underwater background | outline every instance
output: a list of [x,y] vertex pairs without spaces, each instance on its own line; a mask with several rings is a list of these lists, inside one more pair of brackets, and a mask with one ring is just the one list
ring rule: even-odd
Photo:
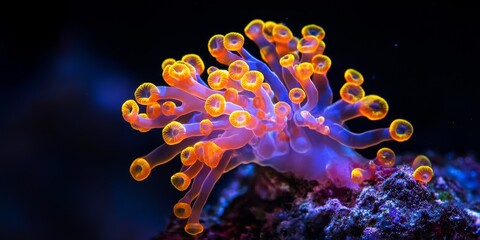
[[[44,3],[16,3],[3,8],[0,38],[0,91],[3,101],[0,129],[2,143],[0,147],[3,171],[0,175],[0,239],[150,239],[164,229],[171,214],[171,205],[183,195],[171,186],[169,177],[180,168],[180,163],[175,161],[156,169],[147,180],[138,183],[130,176],[129,167],[133,159],[150,151],[163,142],[160,131],[141,133],[133,130],[122,118],[120,110],[122,102],[133,97],[133,90],[144,81],[162,85],[160,65],[165,58],[172,57],[177,59],[188,53],[200,54],[207,66],[217,64],[208,52],[207,41],[214,34],[233,31],[242,32],[246,24],[256,18],[285,23],[296,34],[306,24],[317,24],[326,30],[326,53],[333,61],[328,75],[336,100],[346,68],[356,68],[367,78],[364,85],[367,91],[378,94],[387,100],[391,110],[385,119],[376,122],[360,119],[351,120],[348,125],[352,130],[369,129],[384,126],[399,116],[413,123],[416,132],[409,141],[402,143],[387,142],[380,145],[390,147],[398,153],[412,152],[417,154],[433,151],[442,154],[473,155],[478,158],[480,129],[479,124],[478,38],[474,36],[478,30],[478,7],[447,1],[427,1],[420,4],[379,4],[322,1],[282,4],[234,3],[243,6],[229,7],[223,2],[177,1],[149,1],[129,2],[107,1],[61,1]],[[226,178],[220,180],[209,199],[213,201]],[[359,151],[367,157],[374,157],[376,148]]]

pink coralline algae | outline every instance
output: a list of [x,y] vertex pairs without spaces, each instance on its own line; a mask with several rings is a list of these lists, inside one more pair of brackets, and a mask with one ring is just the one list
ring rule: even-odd
[[[122,107],[123,118],[135,129],[144,132],[157,128],[163,128],[162,135],[165,143],[146,155],[135,159],[129,169],[135,180],[141,181],[148,177],[152,168],[166,163],[179,155],[183,165],[179,172],[172,175],[171,180],[174,187],[181,191],[189,190],[172,208],[177,218],[188,219],[184,230],[193,236],[201,233],[204,227],[200,222],[200,215],[211,191],[222,174],[244,164],[253,162],[263,166],[269,166],[280,172],[291,172],[301,178],[322,182],[329,180],[339,187],[358,188],[358,184],[372,178],[376,166],[391,167],[395,164],[395,154],[390,148],[380,148],[375,159],[366,159],[355,150],[374,146],[384,141],[394,140],[400,142],[408,140],[413,133],[413,126],[405,119],[396,119],[387,127],[359,133],[351,132],[344,122],[359,117],[365,117],[371,120],[379,120],[385,117],[389,109],[387,101],[378,95],[366,95],[361,85],[364,81],[362,74],[354,69],[346,69],[345,82],[340,91],[341,99],[334,101],[327,74],[332,60],[323,54],[325,49],[323,28],[312,24],[302,28],[300,38],[294,36],[289,28],[283,24],[255,19],[244,28],[245,36],[259,46],[261,61],[244,48],[244,36],[236,32],[212,36],[208,43],[208,50],[221,66],[212,66],[206,69],[202,60],[197,54],[186,54],[179,60],[168,58],[162,63],[163,79],[170,86],[157,86],[151,83],[145,83],[139,86],[134,94],[135,100],[127,100]],[[417,179],[429,180],[431,167],[423,165]],[[206,70],[206,81],[202,79]],[[140,114],[140,107],[146,110]]]

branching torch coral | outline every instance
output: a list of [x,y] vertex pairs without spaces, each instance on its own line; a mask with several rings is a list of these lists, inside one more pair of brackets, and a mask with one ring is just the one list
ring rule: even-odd
[[[152,169],[168,162],[179,154],[183,165],[179,172],[172,175],[171,184],[180,191],[189,190],[173,207],[174,214],[179,218],[188,219],[184,230],[193,236],[203,232],[200,215],[210,193],[220,176],[242,164],[254,162],[263,166],[269,166],[280,172],[292,172],[296,176],[321,182],[329,180],[341,187],[358,188],[358,184],[372,177],[372,169],[377,165],[392,167],[395,161],[395,154],[390,148],[381,148],[375,159],[366,159],[355,150],[374,146],[384,141],[393,140],[401,142],[408,140],[413,132],[413,126],[408,121],[401,119],[394,120],[389,127],[358,133],[351,132],[344,122],[359,117],[365,117],[371,120],[379,120],[385,117],[389,109],[386,99],[374,94],[366,95],[361,85],[364,81],[362,74],[353,68],[345,71],[345,82],[340,91],[341,99],[334,101],[327,74],[332,60],[323,54],[325,49],[325,31],[317,25],[306,25],[301,31],[301,37],[295,37],[286,25],[257,19],[250,22],[244,30],[245,36],[256,43],[260,51],[261,61],[244,48],[244,36],[236,32],[213,36],[208,42],[208,50],[220,64],[206,69],[202,60],[198,55],[188,54],[177,60],[169,58],[162,63],[163,79],[170,86],[157,86],[151,83],[144,83],[134,92],[135,100],[127,100],[122,107],[123,118],[135,129],[143,132],[162,127],[162,135],[165,143],[146,155],[135,159],[131,165],[130,171],[134,179],[140,181],[148,177]],[[145,113],[140,113],[140,106],[145,107]]]

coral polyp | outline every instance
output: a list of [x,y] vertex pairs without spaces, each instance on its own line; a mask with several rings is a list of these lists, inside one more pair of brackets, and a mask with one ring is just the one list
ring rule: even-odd
[[[387,127],[356,133],[349,130],[346,125],[347,120],[363,117],[373,121],[382,119],[387,115],[389,108],[387,101],[378,95],[366,93],[362,86],[365,80],[362,74],[354,69],[346,69],[344,77],[345,85],[339,90],[341,98],[334,101],[327,74],[332,62],[324,53],[325,48],[323,28],[313,24],[303,27],[300,37],[294,36],[291,30],[284,24],[256,19],[250,22],[244,29],[245,36],[256,44],[260,51],[260,60],[244,48],[244,35],[235,32],[214,35],[208,42],[208,50],[221,65],[206,68],[199,55],[187,54],[177,61],[170,57],[162,63],[163,79],[170,86],[157,86],[152,83],[144,83],[134,92],[135,100],[127,100],[122,107],[123,118],[135,129],[142,132],[163,128],[162,135],[165,143],[149,153],[134,160],[129,170],[135,180],[141,181],[147,178],[153,168],[166,163],[180,155],[183,167],[170,178],[173,186],[181,191],[188,190],[173,208],[174,215],[187,220],[185,231],[194,236],[203,231],[200,215],[209,195],[218,179],[225,173],[240,165],[253,162],[263,166],[269,166],[280,172],[291,172],[301,178],[316,180],[320,182],[330,181],[339,187],[358,188],[358,184],[373,177],[374,166],[393,167],[396,155],[390,148],[381,148],[375,159],[367,159],[355,150],[371,147],[385,141],[394,140],[400,142],[408,140],[413,135],[413,126],[405,119],[396,119]],[[140,106],[145,107],[145,113],[140,113]]]

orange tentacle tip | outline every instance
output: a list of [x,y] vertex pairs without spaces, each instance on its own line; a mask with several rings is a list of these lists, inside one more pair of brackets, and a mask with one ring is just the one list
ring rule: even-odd
[[317,37],[313,36],[305,36],[299,40],[296,47],[297,47],[298,51],[302,53],[314,53],[319,46],[320,45],[320,41]]
[[228,69],[229,77],[233,80],[237,81],[241,80],[241,79],[245,73],[249,71],[249,67],[247,63],[243,60],[236,60],[229,65]]
[[430,159],[425,155],[421,154],[416,157],[412,163],[412,168],[416,169],[421,166],[427,166],[432,167]]
[[203,144],[203,153],[204,155],[203,160],[205,164],[206,165],[211,168],[213,168],[217,167],[220,161],[223,154],[223,149],[218,146],[214,142],[208,141]]
[[191,182],[191,180],[185,173],[181,172],[178,172],[171,176],[171,182],[172,184],[177,190],[182,191],[186,190],[189,186]]
[[286,26],[282,24],[276,24],[272,31],[274,41],[276,42],[283,43],[288,43],[293,37],[293,35],[290,29]]
[[245,27],[244,31],[246,35],[248,38],[253,40],[257,38],[259,35],[264,34],[264,29],[265,23],[260,19],[254,19]]
[[210,134],[213,130],[213,123],[208,119],[204,119],[200,122],[199,127],[200,133],[206,136]]
[[261,87],[264,79],[264,75],[259,71],[258,71],[252,70],[254,71],[249,71],[244,74],[241,79],[241,85],[245,90],[249,91],[254,92],[258,91]]
[[325,32],[323,28],[317,25],[313,24],[309,24],[309,25],[304,26],[301,31],[302,36],[314,36],[320,40],[323,40],[325,36]]
[[168,73],[170,77],[171,77],[179,82],[186,83],[190,82],[191,74],[191,72],[188,65],[181,62],[177,62],[173,64],[168,68]]
[[205,70],[205,66],[201,57],[196,54],[187,54],[182,57],[181,61],[185,62],[189,64],[194,67],[197,75],[201,75],[204,71]]
[[413,127],[411,123],[406,120],[402,119],[396,119],[390,124],[389,131],[391,138],[396,141],[401,142],[408,140],[413,134]]
[[147,104],[146,110],[146,114],[149,119],[154,119],[158,117],[162,114],[161,108],[162,108],[158,102],[155,102],[148,105]]
[[362,74],[358,71],[350,68],[345,71],[344,77],[347,82],[354,84],[358,86],[359,86],[364,82],[364,78]]
[[197,160],[200,160],[198,161],[203,162],[204,156],[204,149],[203,147],[205,143],[206,142],[200,141],[193,145],[194,150],[194,154],[197,156]]
[[139,114],[139,107],[135,101],[133,100],[128,100],[124,102],[121,108],[123,119],[124,117],[124,120],[130,123],[133,123],[137,118]]
[[289,98],[293,103],[298,104],[302,103],[303,101],[306,97],[306,93],[300,88],[292,88],[289,92]]
[[208,49],[210,53],[213,57],[218,57],[222,55],[226,50],[223,44],[224,38],[224,36],[219,34],[216,34],[209,39],[208,44]]
[[378,150],[376,158],[380,164],[381,165],[384,167],[393,167],[395,163],[396,159],[396,156],[393,150],[385,147]]
[[161,109],[161,110],[165,116],[170,116],[175,114],[175,112],[176,104],[172,101],[166,101],[162,104]]
[[196,162],[197,158],[196,154],[195,153],[195,149],[191,146],[190,146],[181,151],[180,157],[182,164],[186,166],[190,166],[194,164]]
[[238,51],[242,49],[243,47],[244,42],[244,38],[242,34],[235,32],[230,32],[224,36],[224,46],[227,50],[232,51]]
[[190,204],[183,202],[179,202],[174,205],[173,210],[174,214],[177,218],[184,219],[189,218],[192,212],[192,210]]
[[153,103],[154,103],[159,100],[160,100],[160,94],[158,89],[157,86],[152,83],[147,82],[140,85],[135,91],[134,95],[137,102],[142,105],[147,105]]
[[235,103],[238,99],[238,95],[239,95],[237,90],[233,88],[227,88],[224,93],[224,97],[226,100],[227,101]]
[[[255,98],[254,96],[252,103],[253,101],[253,106],[259,111],[263,111],[262,109],[266,108],[265,107],[265,101],[262,97],[258,96],[256,96]],[[260,115],[263,116],[265,115]],[[264,111],[263,113],[265,113]]]
[[389,108],[387,101],[381,97],[376,95],[368,95],[359,100],[359,113],[371,120],[379,120],[384,118],[388,112]]
[[332,63],[331,59],[327,56],[322,54],[318,54],[314,56],[311,61],[313,65],[315,74],[326,74],[330,68]]
[[230,124],[235,127],[238,128],[242,128],[247,126],[250,122],[252,117],[250,113],[246,111],[242,110],[238,110],[233,112],[232,112],[229,117]]
[[186,136],[186,130],[182,123],[176,121],[172,121],[163,128],[162,133],[163,138],[166,144],[170,145],[174,145],[177,144],[183,140]]
[[361,99],[365,96],[365,92],[363,88],[360,86],[348,82],[344,84],[340,90],[340,95],[342,99],[343,100],[348,103],[353,104]]
[[279,102],[277,102],[274,106],[274,110],[275,114],[279,116],[280,117],[284,117],[291,113],[291,108],[289,104],[285,102],[281,101]]
[[150,174],[151,170],[151,167],[147,160],[143,158],[136,158],[132,163],[130,167],[130,172],[133,178],[137,181],[142,181],[147,178]]
[[303,81],[301,82],[308,80],[313,73],[314,72],[314,68],[312,64],[308,62],[304,62],[299,64],[294,67],[295,76],[296,76],[298,80]]
[[433,169],[429,166],[421,166],[414,170],[413,176],[416,180],[424,183],[428,183],[433,177],[434,173],[433,174]]
[[263,34],[264,36],[269,42],[273,42],[273,28],[278,24],[272,21],[266,21],[264,24],[263,30]]
[[193,235],[197,235],[203,232],[204,228],[200,223],[187,223],[184,229],[188,234]]
[[166,67],[170,65],[171,65],[176,62],[176,60],[172,58],[168,58],[164,60],[161,65],[162,70],[165,70]]
[[281,66],[285,68],[292,67],[294,65],[295,61],[295,56],[292,54],[287,54],[283,56],[282,56],[279,61]]
[[356,168],[352,170],[351,175],[351,180],[356,184],[361,184],[362,182],[366,180],[367,171],[363,169],[359,168]]
[[224,70],[214,70],[216,71],[211,72],[208,77],[207,80],[208,85],[214,90],[221,90],[227,87],[228,82],[229,78],[229,74],[228,71]]
[[216,93],[211,95],[205,100],[204,108],[207,113],[214,117],[217,117],[223,114],[225,110],[226,105],[226,101],[224,97],[220,94]]

